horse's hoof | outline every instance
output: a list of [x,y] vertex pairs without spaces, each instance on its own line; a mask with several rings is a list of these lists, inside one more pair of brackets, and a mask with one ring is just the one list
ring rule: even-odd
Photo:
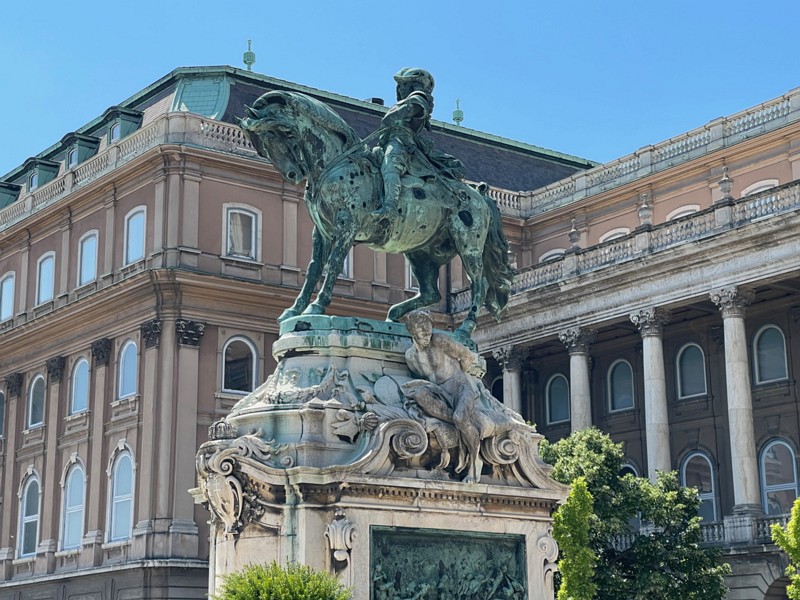
[[314,303],[312,303],[304,310],[302,314],[307,315],[322,315],[325,311],[324,307]]
[[298,315],[298,311],[290,308],[283,311],[283,313],[278,317],[277,321],[279,324],[289,319]]

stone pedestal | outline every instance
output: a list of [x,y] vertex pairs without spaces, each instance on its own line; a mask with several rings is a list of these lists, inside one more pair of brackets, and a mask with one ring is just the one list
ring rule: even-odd
[[[281,339],[272,348],[279,365],[264,385],[236,405],[229,416],[210,427],[210,439],[197,453],[199,485],[192,493],[212,511],[212,586],[219,586],[221,576],[252,562],[299,562],[334,573],[354,589],[354,600],[463,597],[551,599],[556,546],[550,535],[552,510],[566,498],[567,488],[549,479],[549,467],[539,459],[537,448],[541,436],[489,396],[482,384],[474,414],[485,420],[479,452],[484,464],[478,483],[464,483],[463,448],[452,422],[428,415],[401,386],[413,379],[403,356],[412,343],[404,325],[331,317],[298,317],[282,323]],[[480,360],[474,368],[476,376],[484,366]],[[466,597],[457,590],[473,590]]]

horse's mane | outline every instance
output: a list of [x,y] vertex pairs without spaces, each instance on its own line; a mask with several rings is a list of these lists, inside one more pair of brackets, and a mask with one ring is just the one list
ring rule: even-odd
[[301,104],[308,109],[304,111],[305,116],[310,117],[313,123],[321,127],[332,131],[342,137],[346,147],[353,145],[362,141],[353,129],[335,112],[325,104],[304,94],[292,92],[286,92],[286,94],[291,96],[296,103]]

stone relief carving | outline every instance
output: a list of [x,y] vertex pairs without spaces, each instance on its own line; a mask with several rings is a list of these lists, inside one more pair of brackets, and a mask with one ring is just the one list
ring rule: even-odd
[[178,343],[182,345],[199,346],[201,337],[203,336],[206,324],[202,322],[181,319],[177,319],[176,322],[176,331],[178,338]]
[[91,343],[91,352],[96,366],[108,366],[111,354],[112,344],[111,339],[107,338],[102,338]]
[[60,382],[63,378],[66,361],[62,355],[48,359],[46,362],[46,368],[48,376],[48,382],[53,383]]
[[348,519],[343,511],[337,510],[332,521],[326,529],[325,535],[332,554],[332,559],[334,570],[340,577],[344,577],[346,581],[351,582],[350,564],[351,552],[355,540],[358,535],[354,524]]

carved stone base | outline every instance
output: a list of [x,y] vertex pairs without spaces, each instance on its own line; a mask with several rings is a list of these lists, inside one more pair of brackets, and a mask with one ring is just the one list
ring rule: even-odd
[[[469,423],[479,431],[479,444],[468,449],[453,413],[459,399],[449,395],[447,385],[420,380],[406,367],[405,352],[413,343],[403,324],[313,315],[286,320],[273,350],[278,366],[263,385],[235,405],[228,416],[209,427],[209,440],[197,453],[198,487],[192,494],[212,511],[215,544],[212,576],[219,584],[219,577],[250,562],[297,561],[334,572],[355,589],[355,600],[444,597],[552,598],[552,567],[558,550],[549,534],[552,510],[566,498],[567,488],[549,478],[549,467],[539,459],[537,446],[542,436],[495,400],[478,380],[486,364],[476,356],[471,372],[475,420]],[[425,530],[441,543],[442,562],[415,579],[411,576],[420,569],[409,568],[405,575],[385,572],[398,557],[381,562],[376,549],[394,544],[386,536],[408,539],[409,528]],[[481,572],[464,584],[464,595],[452,582],[465,560]],[[478,559],[496,544],[520,559],[513,566],[495,558]],[[466,484],[464,464],[478,456],[476,471]],[[386,534],[379,540],[372,535],[380,530]]]

